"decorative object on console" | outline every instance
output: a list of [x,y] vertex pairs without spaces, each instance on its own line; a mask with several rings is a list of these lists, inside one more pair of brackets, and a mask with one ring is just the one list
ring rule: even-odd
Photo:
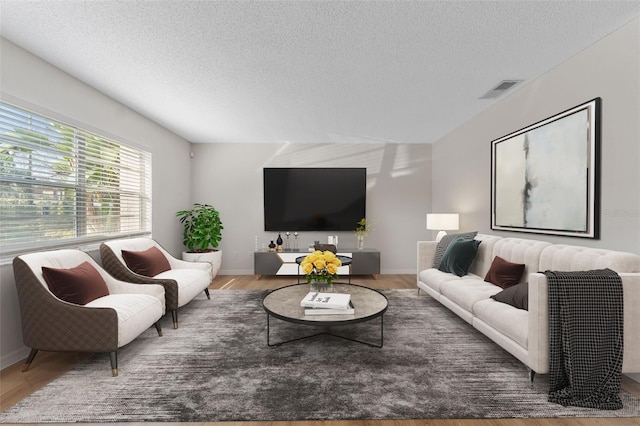
[[338,278],[337,272],[342,263],[332,251],[324,251],[324,252],[317,250],[306,256],[304,260],[301,262],[300,266],[307,279],[307,283],[321,285],[325,282],[330,288],[334,280]]
[[335,254],[337,253],[337,248],[335,245],[331,244],[315,244],[314,247],[314,251],[319,251],[323,252],[326,251],[330,251]]
[[357,222],[357,226],[355,232],[357,239],[357,248],[360,250],[364,249],[364,238],[368,233],[371,229],[371,225],[367,224],[367,220],[363,217],[360,221]]
[[437,244],[434,259],[433,269],[434,268],[438,269],[440,265],[443,256],[450,243],[457,238],[460,237],[467,239],[473,239],[477,235],[477,231],[473,231],[471,232],[455,234],[448,234],[443,237]]
[[276,251],[281,252],[283,249],[283,240],[279,232],[276,242]]
[[600,97],[495,140],[491,141],[491,229],[599,239],[599,135]]
[[454,213],[440,213],[438,214],[432,213],[426,215],[426,229],[431,230],[435,230],[439,231],[436,237],[435,241],[440,241],[446,234],[446,230],[459,230],[459,215]]
[[196,262],[209,262],[212,266],[212,279],[216,277],[220,269],[221,265],[222,251],[217,248],[221,240],[223,226],[221,221],[219,212],[212,206],[207,204],[194,203],[193,208],[189,210],[180,211],[175,214],[183,225],[183,244],[187,247],[187,251],[182,253],[182,259],[187,261]]
[[452,273],[458,276],[463,276],[467,274],[476,256],[478,248],[481,242],[480,240],[461,238],[463,237],[458,237],[449,244],[442,258],[439,268],[440,271]]
[[271,252],[275,252],[276,250],[276,245],[273,240],[271,240],[269,246],[268,244],[269,250],[267,251]]
[[484,280],[494,284],[504,289],[511,286],[518,284],[520,281],[524,272],[525,264],[520,264],[509,262],[497,255],[493,260],[489,270],[486,275]]

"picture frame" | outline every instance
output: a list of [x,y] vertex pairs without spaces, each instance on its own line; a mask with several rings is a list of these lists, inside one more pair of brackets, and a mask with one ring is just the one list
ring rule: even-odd
[[599,194],[600,120],[601,98],[596,98],[492,141],[491,146],[491,230],[499,230],[599,239]]

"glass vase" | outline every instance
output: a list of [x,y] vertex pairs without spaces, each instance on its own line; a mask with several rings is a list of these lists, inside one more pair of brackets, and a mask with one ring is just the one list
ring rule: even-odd
[[310,285],[310,291],[313,292],[329,293],[333,292],[333,285],[328,284],[326,281],[312,281]]
[[359,250],[363,250],[364,248],[364,235],[357,235],[357,249]]

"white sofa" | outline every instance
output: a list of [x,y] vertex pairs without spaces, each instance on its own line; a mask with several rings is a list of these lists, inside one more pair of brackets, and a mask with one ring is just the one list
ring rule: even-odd
[[[532,380],[535,373],[545,374],[549,372],[548,315],[548,283],[543,271],[574,271],[609,268],[619,273],[622,279],[624,295],[624,346],[622,373],[640,373],[640,256],[630,253],[577,246],[547,243],[543,241],[478,234],[474,239],[481,240],[476,257],[468,274],[461,277],[433,268],[437,243],[433,241],[418,241],[417,246],[417,284],[419,291],[423,290],[517,358],[530,369]],[[495,256],[499,256],[512,263],[526,264],[521,282],[529,282],[528,297],[528,311],[495,300],[490,297],[503,289],[483,280]]]

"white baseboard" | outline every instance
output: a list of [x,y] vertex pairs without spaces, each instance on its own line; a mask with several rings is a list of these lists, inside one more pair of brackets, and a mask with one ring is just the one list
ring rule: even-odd
[[248,270],[244,269],[236,269],[238,270],[230,269],[221,269],[218,274],[219,275],[254,275],[254,271],[252,269]]
[[627,373],[629,374],[624,374],[624,375],[637,382],[640,383],[640,373]]
[[3,355],[0,359],[0,369],[4,369],[22,361],[29,355],[30,349],[26,347],[21,348],[23,349],[19,349],[8,354]]

